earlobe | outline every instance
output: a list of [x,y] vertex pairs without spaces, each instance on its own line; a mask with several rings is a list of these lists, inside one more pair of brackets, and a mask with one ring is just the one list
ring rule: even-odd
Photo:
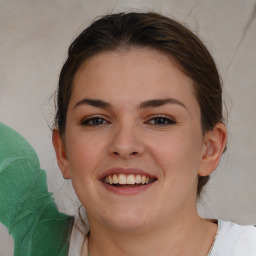
[[221,157],[222,154],[226,146],[227,138],[227,132],[226,127],[223,123],[218,123],[217,125],[216,123],[214,130],[207,132],[204,139],[204,143],[203,147],[202,154],[200,169],[198,173],[199,176],[206,176],[211,174],[217,167],[220,161]]
[[52,140],[55,151],[58,164],[64,178],[66,179],[70,179],[69,162],[67,158],[67,156],[65,146],[60,135],[59,130],[55,129],[52,134]]

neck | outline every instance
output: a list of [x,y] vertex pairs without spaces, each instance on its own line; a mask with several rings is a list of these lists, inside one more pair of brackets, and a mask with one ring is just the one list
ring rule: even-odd
[[188,256],[186,255],[206,256],[213,242],[217,229],[217,225],[203,219],[198,216],[197,211],[195,211],[193,215],[191,212],[185,216],[181,216],[168,222],[166,220],[156,226],[153,225],[130,231],[116,230],[109,228],[105,228],[101,225],[98,227],[92,224],[89,241],[89,246],[90,256],[103,256],[107,255],[120,256],[143,255],[151,256],[155,255],[162,256]]

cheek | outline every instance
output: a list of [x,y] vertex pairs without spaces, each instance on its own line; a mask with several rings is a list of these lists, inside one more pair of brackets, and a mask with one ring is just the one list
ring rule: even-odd
[[161,169],[164,176],[164,181],[166,181],[166,186],[173,186],[175,187],[179,185],[190,185],[188,184],[194,185],[197,179],[197,175],[200,164],[201,156],[201,150],[200,139],[192,133],[186,133],[185,131],[181,133],[176,133],[169,136],[161,137],[158,138],[158,144],[152,142],[149,146],[152,157],[153,155],[157,166]]
[[84,177],[92,174],[97,167],[97,163],[101,162],[101,158],[106,147],[105,147],[102,139],[98,136],[91,136],[85,133],[72,133],[67,140],[67,156],[69,163],[71,173],[73,177],[75,176]]
[[80,201],[85,208],[90,208],[91,203],[97,201],[97,189],[96,185],[98,166],[99,163],[102,162],[103,151],[106,147],[102,144],[102,140],[96,136],[88,136],[88,134],[82,133],[69,133],[69,136],[66,141],[67,145],[67,155],[69,163],[69,172],[70,170],[72,184],[77,195]]

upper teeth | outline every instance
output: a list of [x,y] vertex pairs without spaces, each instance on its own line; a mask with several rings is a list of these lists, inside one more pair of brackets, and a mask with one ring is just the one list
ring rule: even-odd
[[144,175],[135,175],[131,174],[127,175],[123,174],[112,174],[114,175],[109,175],[106,177],[105,177],[104,181],[109,184],[123,184],[121,185],[130,184],[148,184],[152,179],[149,178]]

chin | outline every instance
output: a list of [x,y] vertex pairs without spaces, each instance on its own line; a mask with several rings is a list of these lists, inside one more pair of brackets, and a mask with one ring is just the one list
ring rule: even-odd
[[104,219],[105,223],[115,229],[126,231],[133,231],[142,229],[150,223],[151,216],[149,216],[149,210],[146,212],[144,207],[144,212],[140,209],[127,209],[127,207],[125,207],[125,208],[109,212],[109,213],[104,215]]

